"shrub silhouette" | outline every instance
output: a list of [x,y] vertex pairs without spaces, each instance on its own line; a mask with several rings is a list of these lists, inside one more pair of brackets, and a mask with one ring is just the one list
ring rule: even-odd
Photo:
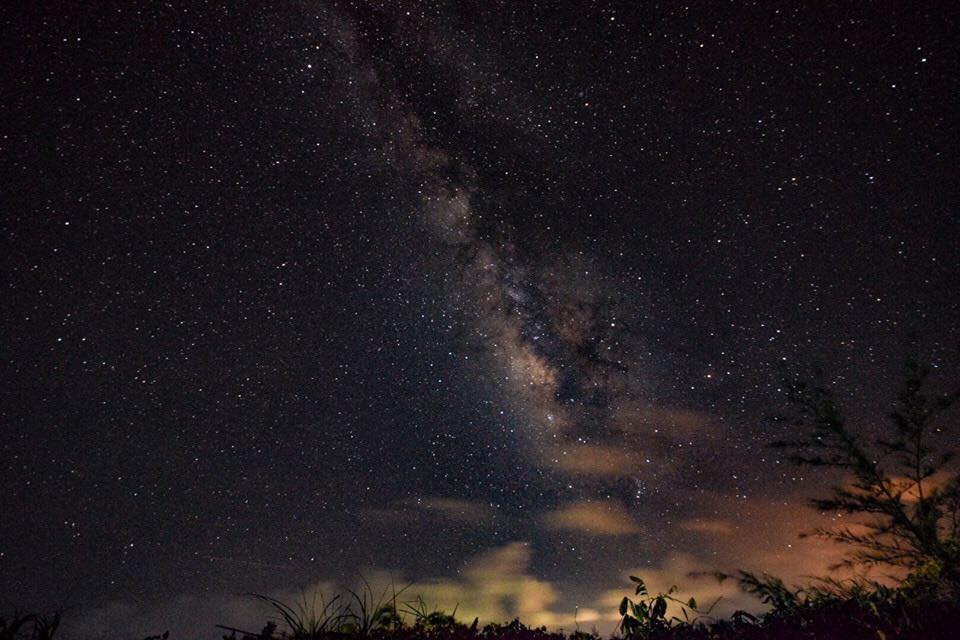
[[[665,593],[660,593],[654,596],[649,593],[643,579],[636,576],[630,576],[630,580],[635,584],[634,595],[640,597],[635,601],[628,597],[623,598],[619,606],[620,622],[617,629],[627,638],[644,638],[670,631],[685,631],[694,630],[701,626],[699,616],[709,614],[716,602],[707,611],[700,612],[695,598],[691,597],[684,601],[674,595],[679,590],[674,585]],[[669,602],[679,606],[683,618],[675,616],[667,617]]]
[[0,640],[50,640],[55,634],[60,625],[61,619],[61,613],[55,613],[50,616],[35,614],[22,614],[15,612],[10,618],[0,616]]
[[774,443],[775,447],[787,450],[790,460],[800,465],[835,468],[853,476],[850,485],[834,487],[828,496],[813,499],[811,504],[824,511],[836,511],[858,516],[864,530],[817,528],[811,534],[852,547],[841,566],[858,567],[882,566],[903,569],[907,575],[902,587],[916,596],[957,597],[960,591],[960,482],[950,466],[956,452],[951,447],[957,435],[943,420],[959,393],[936,393],[928,389],[930,368],[912,359],[908,363],[887,433],[869,443],[849,425],[832,389],[824,385],[809,385],[795,378],[787,385],[791,414],[779,419],[788,421],[800,432],[795,438]]

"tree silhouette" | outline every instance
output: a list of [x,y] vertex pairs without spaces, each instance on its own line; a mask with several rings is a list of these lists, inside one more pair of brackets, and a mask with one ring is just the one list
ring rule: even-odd
[[824,385],[809,385],[796,379],[787,386],[791,415],[780,418],[791,422],[800,434],[794,439],[777,442],[773,445],[786,450],[791,461],[801,465],[836,468],[852,477],[846,485],[834,487],[827,497],[814,498],[811,504],[822,510],[862,516],[856,525],[837,528],[820,527],[807,534],[846,544],[853,549],[839,566],[881,566],[902,568],[907,574],[903,587],[942,594],[960,595],[960,481],[951,463],[955,455],[956,431],[948,428],[944,419],[959,393],[935,393],[928,389],[929,368],[912,359],[908,364],[886,436],[870,441],[850,428],[832,390]]

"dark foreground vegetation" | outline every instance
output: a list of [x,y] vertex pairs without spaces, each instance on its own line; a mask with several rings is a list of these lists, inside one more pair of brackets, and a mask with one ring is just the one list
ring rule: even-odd
[[[649,594],[642,579],[632,575],[634,593],[621,601],[620,620],[615,637],[627,640],[767,640],[846,639],[850,640],[935,639],[957,638],[960,631],[960,602],[941,600],[906,583],[895,588],[863,580],[844,582],[826,580],[802,589],[791,589],[775,578],[742,572],[735,577],[718,574],[718,579],[735,579],[742,588],[770,607],[762,616],[740,611],[723,620],[710,617],[710,607],[703,611],[694,598],[681,599],[674,588],[667,593]],[[470,626],[441,611],[430,611],[420,599],[405,603],[395,594],[384,603],[371,599],[369,588],[360,595],[351,592],[347,604],[336,598],[317,607],[294,606],[258,595],[272,605],[287,630],[280,633],[277,623],[271,621],[257,634],[227,627],[223,640],[351,640],[355,639],[406,640],[601,640],[599,634],[578,629],[568,633],[528,627],[518,620],[505,624],[491,624],[481,627],[475,618]]]
[[[647,593],[641,578],[634,578],[634,595],[621,602],[621,621],[613,637],[628,640],[795,640],[821,639],[852,640],[943,640],[960,638],[960,602],[917,597],[907,587],[891,588],[867,582],[828,583],[793,591],[775,578],[744,573],[736,577],[742,587],[771,607],[762,616],[740,611],[725,619],[715,619],[693,599],[680,600],[675,591],[653,595]],[[384,604],[374,603],[368,590],[345,605],[337,597],[322,605],[289,604],[261,596],[253,596],[268,601],[278,615],[258,632],[220,626],[222,640],[601,640],[601,634],[577,629],[565,632],[528,627],[518,620],[503,624],[466,624],[445,612],[427,609],[422,601],[404,602],[395,595]],[[0,619],[0,640],[50,640],[58,629],[60,617],[27,615]],[[212,638],[215,630],[199,630],[193,638]],[[165,633],[144,640],[181,640]]]
[[[910,361],[886,433],[867,435],[849,423],[829,386],[793,381],[788,384],[789,410],[776,421],[785,425],[787,438],[775,443],[796,464],[839,470],[842,482],[825,496],[811,501],[819,510],[852,515],[858,527],[818,529],[800,535],[814,535],[848,546],[849,552],[841,565],[849,569],[878,568],[883,574],[901,576],[894,585],[861,578],[843,581],[823,577],[801,588],[790,588],[776,577],[745,572],[713,574],[719,580],[732,580],[767,607],[761,616],[742,611],[719,620],[693,598],[681,598],[676,590],[651,595],[641,577],[632,577],[632,593],[621,601],[616,636],[628,640],[784,640],[829,639],[845,640],[960,639],[960,481],[954,461],[957,432],[945,419],[959,394],[929,391],[928,368]],[[265,596],[252,596],[270,604],[277,618],[258,631],[219,627],[224,640],[594,640],[601,636],[577,629],[563,633],[528,627],[516,620],[507,624],[466,624],[449,614],[428,608],[421,599],[404,599],[402,592],[376,595],[369,588],[318,602],[288,604]],[[15,615],[0,619],[0,640],[50,640],[58,630],[61,616]],[[194,638],[209,637],[207,630],[198,630]],[[167,633],[148,640],[167,640]]]

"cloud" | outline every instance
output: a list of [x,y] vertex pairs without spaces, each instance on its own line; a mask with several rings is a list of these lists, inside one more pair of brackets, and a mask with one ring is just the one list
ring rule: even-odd
[[[678,525],[682,530],[709,535],[715,541],[703,551],[709,551],[713,557],[711,569],[729,572],[741,569],[771,573],[789,582],[806,582],[810,576],[829,574],[831,566],[840,561],[849,549],[841,545],[815,537],[800,538],[799,534],[821,526],[826,527],[855,523],[843,515],[823,513],[811,508],[805,495],[797,492],[778,499],[760,497],[740,498],[714,493],[702,494],[692,509],[702,512],[709,508],[718,517],[710,519],[690,519]],[[844,577],[843,573],[831,572],[836,577]],[[712,541],[707,538],[703,543],[708,544]]]
[[[476,616],[482,623],[507,621],[517,617],[530,625],[572,629],[575,624],[596,626],[604,633],[611,633],[618,619],[617,608],[622,597],[630,594],[629,574],[642,577],[653,594],[678,585],[683,600],[693,595],[704,610],[719,597],[720,601],[712,615],[722,617],[738,609],[760,611],[763,605],[741,591],[733,581],[720,582],[710,575],[717,570],[732,572],[739,568],[769,572],[791,582],[805,581],[804,576],[821,574],[844,552],[841,547],[813,538],[797,540],[796,532],[831,519],[805,506],[802,498],[778,501],[757,499],[735,501],[721,496],[707,495],[722,516],[714,519],[692,519],[679,523],[679,530],[707,535],[699,557],[691,554],[669,554],[659,563],[616,573],[583,593],[582,607],[564,597],[559,584],[532,574],[533,547],[520,540],[482,552],[465,562],[453,575],[415,580],[404,590],[404,598],[422,597],[428,608],[444,611],[469,624]],[[270,613],[252,599],[225,594],[185,595],[148,605],[120,601],[79,614],[68,625],[81,637],[100,638],[123,636],[140,637],[169,628],[175,637],[194,635],[197,629],[210,629],[217,623],[258,631]],[[619,504],[608,502],[579,501],[543,515],[541,521],[548,529],[599,537],[637,535],[642,531]],[[487,505],[448,498],[422,499],[420,509],[453,520],[480,518]],[[372,568],[365,573],[376,595],[406,582],[383,569]],[[309,598],[321,593],[328,597],[353,584],[325,581],[305,590]],[[299,592],[274,591],[267,594],[292,603],[304,597]]]
[[[467,561],[459,573],[463,577],[429,579],[413,582],[402,591],[401,600],[420,596],[428,608],[456,614],[457,618],[468,623],[476,617],[483,622],[505,622],[518,617],[528,625],[573,626],[574,612],[553,611],[558,598],[558,590],[552,582],[542,580],[529,572],[533,551],[526,542],[516,541],[486,551]],[[184,595],[161,602],[149,604],[120,601],[87,610],[69,621],[69,629],[79,637],[95,639],[128,636],[142,637],[170,629],[172,637],[192,637],[207,629],[214,634],[214,624],[223,624],[257,632],[272,614],[267,605],[252,598],[225,594]],[[364,586],[322,581],[301,592],[271,591],[266,594],[290,605],[303,602],[308,606],[330,598],[348,586],[360,591]],[[385,593],[387,598],[399,584],[387,571],[373,570],[367,573],[367,582],[375,599]],[[597,615],[595,611],[585,610],[576,618],[582,622]]]
[[618,408],[614,420],[615,424],[624,431],[639,431],[648,432],[661,431],[665,435],[675,434],[685,437],[693,433],[701,432],[708,428],[715,419],[713,415],[707,412],[671,407],[656,406],[648,404],[621,404]]
[[736,530],[735,526],[730,522],[719,519],[703,519],[697,518],[683,522],[678,525],[680,529],[697,533],[718,536],[724,536],[733,534]]
[[551,610],[558,598],[558,592],[553,583],[539,579],[528,572],[532,554],[532,548],[525,542],[512,542],[483,553],[470,560],[462,571],[462,580],[442,579],[417,582],[410,586],[407,593],[420,595],[428,606],[449,612],[457,609],[457,618],[469,623],[475,617],[485,622],[502,622],[518,617],[527,624],[554,626],[573,619],[573,615]]
[[614,503],[604,502],[581,501],[569,505],[561,509],[543,514],[542,519],[545,526],[552,529],[567,530],[591,535],[614,536],[638,534],[641,530],[622,507]]
[[632,453],[622,447],[616,447],[597,445],[585,445],[574,444],[555,449],[552,456],[554,466],[560,470],[571,474],[607,478],[626,477],[637,473],[638,465]]
[[496,510],[488,504],[457,499],[436,497],[421,500],[421,507],[430,512],[438,514],[448,519],[463,522],[476,523],[488,521],[495,515]]
[[449,521],[461,523],[480,524],[488,522],[497,516],[497,510],[488,504],[484,503],[445,497],[429,497],[412,500],[406,500],[391,506],[376,508],[367,508],[360,511],[362,516],[369,519],[393,523],[409,523],[419,521],[426,517],[440,518]]

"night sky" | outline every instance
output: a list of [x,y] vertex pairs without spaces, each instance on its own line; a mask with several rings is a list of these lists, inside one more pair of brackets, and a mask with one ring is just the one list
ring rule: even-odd
[[957,11],[947,3],[852,3],[846,8],[759,3],[314,2],[268,3],[49,3],[3,8],[0,93],[3,266],[0,438],[0,606],[67,608],[76,633],[173,631],[218,638],[213,622],[260,627],[244,593],[352,586],[361,574],[379,584],[412,582],[428,601],[487,619],[521,618],[551,627],[606,627],[628,571],[739,606],[732,589],[686,576],[691,570],[750,568],[794,576],[823,570],[836,550],[796,535],[820,518],[804,500],[831,479],[792,466],[765,445],[784,433],[766,419],[783,405],[783,372],[821,364],[854,418],[870,429],[885,415],[904,355],[914,343],[943,376],[956,376],[960,295],[957,147],[958,78]]

